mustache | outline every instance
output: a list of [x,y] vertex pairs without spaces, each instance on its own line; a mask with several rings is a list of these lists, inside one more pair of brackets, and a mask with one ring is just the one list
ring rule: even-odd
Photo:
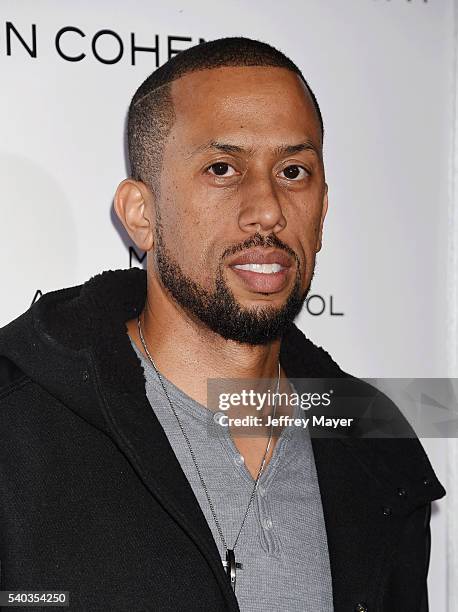
[[280,240],[277,235],[273,233],[266,236],[261,235],[260,233],[256,232],[255,234],[240,244],[232,246],[224,251],[222,259],[229,257],[248,249],[255,247],[275,248],[283,250],[293,257],[298,265],[299,266],[300,262],[296,252]]

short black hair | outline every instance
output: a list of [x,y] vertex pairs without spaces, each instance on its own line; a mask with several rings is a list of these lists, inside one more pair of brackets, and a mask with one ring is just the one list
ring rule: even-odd
[[244,37],[227,37],[201,43],[177,54],[147,77],[134,94],[129,107],[127,128],[130,175],[134,179],[143,181],[155,191],[158,183],[164,144],[175,117],[171,92],[171,82],[193,71],[230,66],[264,66],[285,68],[297,74],[304,83],[311,97],[319,120],[322,138],[324,134],[323,120],[317,100],[299,68],[283,53],[267,43]]

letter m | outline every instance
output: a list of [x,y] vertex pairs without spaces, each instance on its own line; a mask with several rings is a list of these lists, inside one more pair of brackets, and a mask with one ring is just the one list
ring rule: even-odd
[[146,256],[146,252],[144,252],[142,256],[139,256],[137,252],[134,247],[130,246],[129,249],[129,268],[132,268],[133,266],[132,262],[134,257],[135,258],[137,262],[141,264],[145,258]]

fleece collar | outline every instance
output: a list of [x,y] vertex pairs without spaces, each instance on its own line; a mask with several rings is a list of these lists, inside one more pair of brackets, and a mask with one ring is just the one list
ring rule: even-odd
[[[105,271],[91,278],[82,285],[51,292],[43,295],[31,309],[34,330],[42,340],[48,341],[47,353],[69,350],[72,357],[76,354],[82,357],[87,351],[94,355],[105,380],[121,393],[137,392],[143,381],[142,372],[138,365],[138,359],[132,350],[125,326],[126,321],[135,317],[142,311],[146,299],[147,277],[146,271],[136,268],[125,270]],[[316,346],[292,323],[282,338],[280,360],[289,378],[339,377],[345,375],[325,350]],[[34,361],[34,366],[41,366],[43,371],[35,373],[39,381],[48,378],[47,360],[38,364]],[[20,366],[29,367],[27,356],[22,354]]]
[[[126,270],[105,271],[91,278],[82,285],[45,294],[36,304],[35,320],[44,333],[59,340],[61,344],[76,349],[94,346],[104,341],[104,337],[125,333],[125,322],[137,316],[144,307],[146,297],[147,275],[145,271],[137,268]],[[326,351],[309,341],[295,324],[291,323],[282,339],[281,356],[290,377],[342,376],[343,372]]]
[[[132,268],[125,270],[108,270],[94,276],[83,284],[46,293],[24,313],[0,331],[0,354],[5,354],[31,379],[93,425],[105,430],[107,423],[100,410],[93,409],[99,403],[96,396],[102,387],[122,397],[135,397],[144,402],[144,376],[140,361],[132,348],[125,324],[141,312],[146,301],[147,275],[145,270]],[[280,361],[289,378],[345,377],[344,373],[325,350],[316,346],[292,323],[282,338]]]

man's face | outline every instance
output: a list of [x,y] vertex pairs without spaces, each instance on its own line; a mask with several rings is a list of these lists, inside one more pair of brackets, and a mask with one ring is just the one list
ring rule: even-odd
[[165,144],[160,182],[160,194],[155,204],[157,220],[150,270],[189,315],[225,338],[252,344],[264,344],[278,338],[301,309],[312,281],[316,252],[321,248],[321,229],[327,207],[326,187],[321,151],[321,135],[319,121],[310,97],[299,77],[289,70],[271,67],[225,67],[191,73],[171,83],[176,118]]

